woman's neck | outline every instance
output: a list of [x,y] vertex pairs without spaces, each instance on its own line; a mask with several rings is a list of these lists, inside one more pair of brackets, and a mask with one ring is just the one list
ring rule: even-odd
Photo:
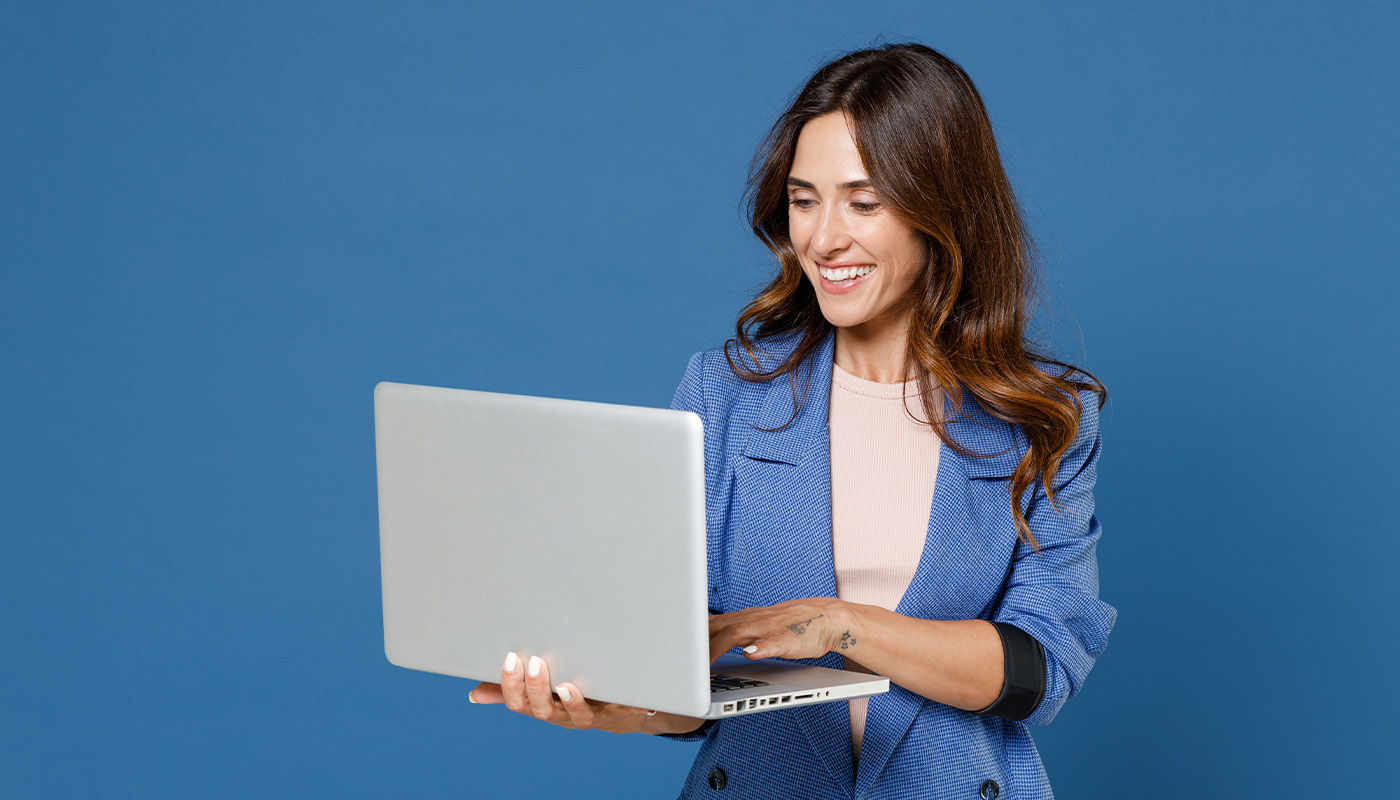
[[836,329],[834,362],[847,372],[860,378],[879,383],[901,383],[911,378],[906,372],[907,328],[901,327],[891,330],[870,331],[864,326]]

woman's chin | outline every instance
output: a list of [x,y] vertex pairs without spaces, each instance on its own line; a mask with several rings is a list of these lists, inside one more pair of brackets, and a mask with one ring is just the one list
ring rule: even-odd
[[824,296],[818,293],[818,307],[827,322],[837,328],[846,328],[858,326],[869,320],[870,314],[858,304],[847,298]]
[[845,304],[824,304],[819,302],[819,306],[825,320],[838,331],[846,331],[864,338],[874,337],[884,334],[901,339],[906,332],[909,321],[908,316],[897,312],[874,315],[868,309],[840,307]]
[[824,309],[823,315],[827,322],[834,328],[841,330],[847,330],[859,328],[869,320],[864,317],[859,315],[838,313],[826,313]]

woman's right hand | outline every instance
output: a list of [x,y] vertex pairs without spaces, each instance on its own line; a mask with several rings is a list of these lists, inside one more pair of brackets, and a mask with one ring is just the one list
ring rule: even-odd
[[652,734],[686,733],[697,729],[705,720],[616,704],[586,700],[576,685],[566,682],[551,689],[548,665],[537,656],[531,656],[527,662],[512,651],[505,659],[499,684],[482,682],[468,695],[471,702],[481,704],[504,704],[509,709],[564,728],[605,730],[616,733],[642,732]]

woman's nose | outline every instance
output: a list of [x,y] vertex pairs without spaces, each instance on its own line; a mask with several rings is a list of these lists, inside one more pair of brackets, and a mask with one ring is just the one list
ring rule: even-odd
[[829,206],[822,210],[813,233],[812,245],[816,255],[827,257],[838,253],[848,247],[851,241],[843,215],[836,209]]

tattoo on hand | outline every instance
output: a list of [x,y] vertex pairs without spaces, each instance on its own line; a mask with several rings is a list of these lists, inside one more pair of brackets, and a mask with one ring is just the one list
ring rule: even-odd
[[857,644],[857,639],[850,635],[849,631],[842,633],[839,644],[840,650],[846,650]]
[[817,619],[822,617],[825,615],[823,614],[803,622],[791,624],[787,626],[791,631],[800,636],[805,634],[807,627],[808,626]]

